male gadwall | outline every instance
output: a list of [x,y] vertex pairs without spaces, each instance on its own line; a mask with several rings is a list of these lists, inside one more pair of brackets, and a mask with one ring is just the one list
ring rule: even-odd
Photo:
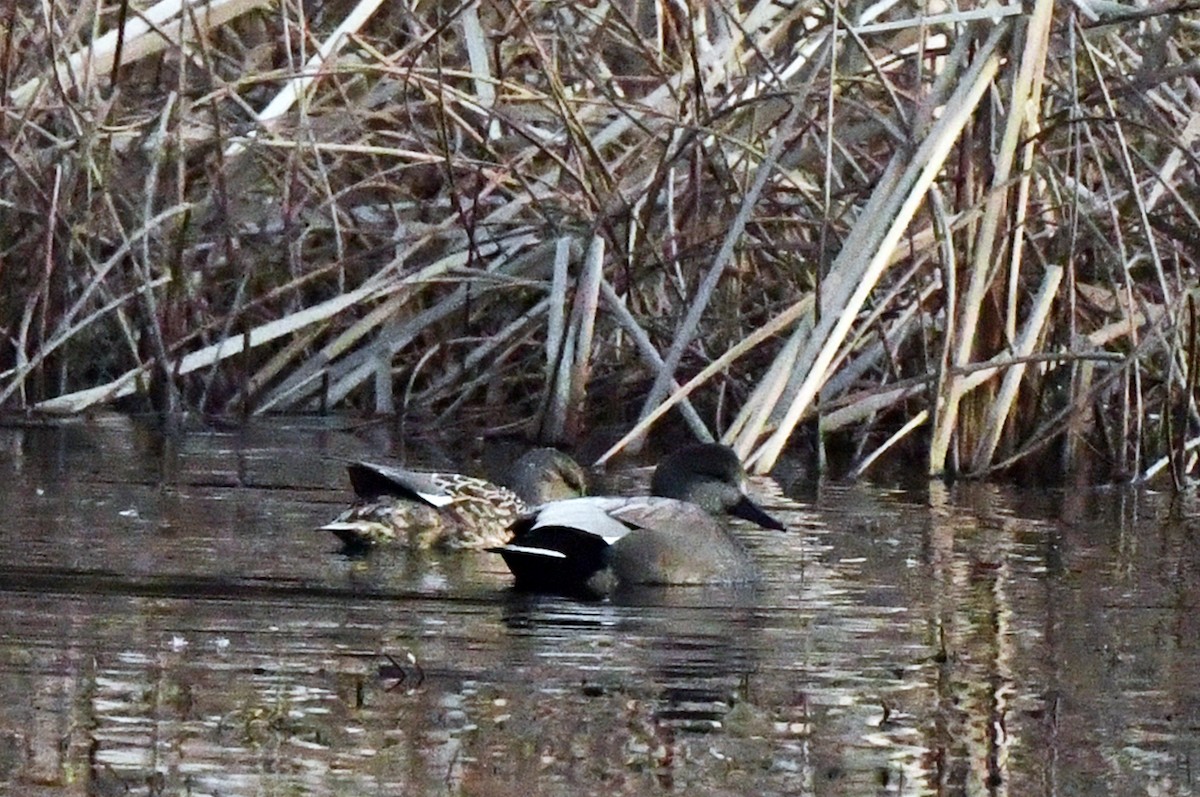
[[782,530],[786,527],[752,502],[745,492],[746,475],[734,451],[719,444],[701,444],[686,447],[664,458],[653,474],[650,497],[590,497],[557,501],[537,507],[516,521],[511,543],[491,549],[501,554],[515,577],[518,588],[559,592],[607,593],[621,585],[685,585],[751,582],[756,570],[745,549],[714,515],[731,514],[770,529]]
[[531,506],[584,495],[586,478],[582,469],[571,457],[554,449],[545,448],[528,451],[511,467],[510,489],[485,480],[456,473],[419,472],[382,464],[355,462],[346,466],[358,503],[321,528],[334,533],[349,547],[359,547],[383,543],[397,543],[417,548],[483,548],[505,544],[511,537],[509,526]]

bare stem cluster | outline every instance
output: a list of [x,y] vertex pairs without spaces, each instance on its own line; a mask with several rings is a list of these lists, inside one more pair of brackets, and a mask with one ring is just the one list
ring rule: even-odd
[[0,326],[0,407],[66,414],[136,395],[160,410],[239,415],[347,407],[447,419],[469,409],[542,437],[570,441],[604,422],[630,431],[610,452],[640,439],[672,409],[701,436],[724,438],[761,472],[801,438],[849,452],[844,467],[860,474],[888,453],[929,471],[982,475],[1036,461],[1061,474],[1099,463],[1095,478],[1140,479],[1167,472],[1185,484],[1200,441],[1196,291],[1200,233],[1200,22],[1189,8],[1087,0],[958,6],[905,1],[853,7],[814,1],[556,3],[500,0],[437,3],[163,0],[152,5],[9,1],[0,8]]

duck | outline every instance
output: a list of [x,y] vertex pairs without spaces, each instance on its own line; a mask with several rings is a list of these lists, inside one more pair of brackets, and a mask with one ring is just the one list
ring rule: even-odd
[[758,571],[742,543],[732,536],[720,516],[729,515],[747,520],[764,528],[782,531],[787,527],[756,504],[746,492],[746,472],[733,449],[714,443],[692,444],[670,453],[658,464],[652,477],[650,497],[578,497],[545,503],[520,516],[513,525],[511,542],[488,549],[501,555],[513,575],[518,590],[605,595],[623,587],[683,585],[743,584],[755,581]]
[[511,489],[480,478],[454,473],[416,471],[390,465],[363,461],[350,462],[346,469],[359,502],[319,529],[334,533],[348,549],[360,549],[382,544],[399,544],[418,549],[482,549],[505,544],[511,538],[510,525],[532,506],[585,495],[587,478],[581,466],[568,455],[554,448],[539,448],[528,451],[512,465],[508,479]]

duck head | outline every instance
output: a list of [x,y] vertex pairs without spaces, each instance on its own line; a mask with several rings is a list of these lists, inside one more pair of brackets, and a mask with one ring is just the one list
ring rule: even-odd
[[538,448],[527,452],[514,463],[512,476],[510,482],[515,492],[530,506],[587,495],[587,478],[583,469],[571,456],[552,448]]
[[767,529],[784,530],[785,526],[767,513],[749,498],[746,491],[746,473],[735,452],[727,446],[714,443],[689,445],[672,453],[661,460],[652,477],[651,490],[653,495],[681,500],[696,504],[714,515],[729,514],[752,522]]

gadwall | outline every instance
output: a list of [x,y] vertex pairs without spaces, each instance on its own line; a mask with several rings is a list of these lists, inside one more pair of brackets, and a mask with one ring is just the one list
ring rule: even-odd
[[509,489],[482,479],[455,473],[420,472],[377,463],[354,462],[346,466],[358,503],[321,528],[335,534],[350,548],[386,543],[396,543],[416,548],[484,548],[505,544],[510,538],[509,526],[531,506],[584,495],[586,478],[582,468],[570,457],[556,449],[544,448],[529,451],[512,466]]
[[745,548],[714,515],[732,514],[769,529],[784,530],[784,525],[761,509],[745,494],[746,475],[734,451],[718,444],[690,445],[664,458],[655,470],[649,497],[589,497],[557,501],[537,507],[515,521],[512,542],[490,549],[501,554],[514,575],[518,588],[556,592],[605,594],[622,585],[689,585],[751,582],[757,574]]

